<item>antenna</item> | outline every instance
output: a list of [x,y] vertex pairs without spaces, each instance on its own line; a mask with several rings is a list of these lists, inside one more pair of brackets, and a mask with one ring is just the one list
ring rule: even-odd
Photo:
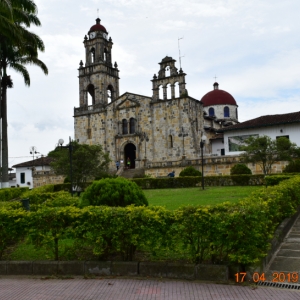
[[185,37],[180,37],[182,38],[178,38],[178,46],[179,54],[179,58],[180,70],[181,68],[181,57],[185,57],[183,56],[181,56],[180,48],[180,44],[179,41]]

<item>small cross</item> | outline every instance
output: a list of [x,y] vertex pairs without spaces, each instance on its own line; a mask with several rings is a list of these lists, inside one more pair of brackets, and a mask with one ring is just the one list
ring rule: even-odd
[[216,83],[217,76],[216,78],[216,74],[214,78],[215,80]]
[[99,19],[99,9],[97,9],[97,16]]

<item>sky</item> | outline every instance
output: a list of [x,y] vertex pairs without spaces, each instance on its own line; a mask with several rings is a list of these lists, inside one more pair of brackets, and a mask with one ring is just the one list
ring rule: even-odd
[[207,93],[212,90],[215,77],[220,89],[227,91],[234,97],[238,105],[239,121],[244,121],[264,115],[286,113],[299,111],[300,95],[300,25],[299,18],[300,0],[181,0],[53,0],[35,0],[42,26],[29,29],[41,37],[45,44],[45,51],[38,56],[48,67],[50,74],[46,77],[38,67],[28,66],[31,79],[31,86],[26,88],[22,76],[9,70],[8,74],[13,78],[14,87],[8,90],[8,120],[9,166],[31,160],[30,148],[35,145],[38,156],[45,155],[55,148],[60,138],[68,142],[69,136],[74,137],[74,122],[73,115],[74,107],[79,107],[79,92],[78,69],[80,60],[85,60],[83,39],[98,16],[113,40],[112,60],[117,62],[120,73],[120,95],[126,92],[152,96],[152,84],[150,80],[159,69],[158,63],[167,55],[177,60],[176,66],[179,66],[178,38],[180,46],[182,70],[186,73],[186,87],[191,97],[200,100]]

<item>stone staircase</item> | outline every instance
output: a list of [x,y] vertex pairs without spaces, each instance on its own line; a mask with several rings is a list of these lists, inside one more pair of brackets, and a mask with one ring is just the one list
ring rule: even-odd
[[[265,276],[268,281],[278,285],[284,285],[280,287],[284,287],[286,285],[293,285],[298,284],[300,289],[300,216],[298,216],[290,231],[288,233],[280,246],[279,250],[277,252],[273,257],[270,262],[265,271]],[[299,278],[296,280],[294,279]]]
[[122,169],[120,173],[118,171],[118,175],[125,178],[143,178],[145,174],[145,170],[142,168],[138,169]]

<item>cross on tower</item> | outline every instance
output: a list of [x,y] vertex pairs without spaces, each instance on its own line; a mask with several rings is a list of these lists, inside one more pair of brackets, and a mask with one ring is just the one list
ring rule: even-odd
[[216,78],[216,74],[214,78],[215,80],[216,83],[217,76]]

